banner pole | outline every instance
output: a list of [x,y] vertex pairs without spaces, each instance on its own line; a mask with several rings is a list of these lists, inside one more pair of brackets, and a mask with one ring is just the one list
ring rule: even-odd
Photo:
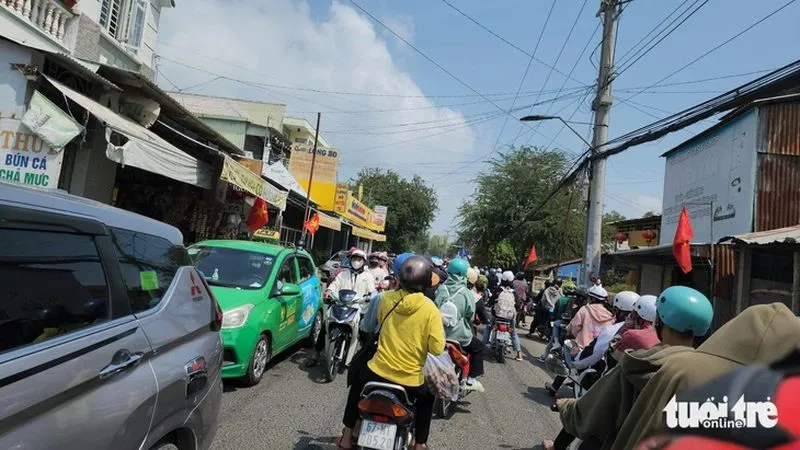
[[311,165],[308,182],[307,194],[307,198],[305,207],[302,232],[300,241],[302,242],[300,246],[304,246],[308,230],[305,226],[305,222],[310,218],[310,206],[312,186],[317,152],[318,140],[321,116],[321,113],[317,112],[317,116],[313,149]]

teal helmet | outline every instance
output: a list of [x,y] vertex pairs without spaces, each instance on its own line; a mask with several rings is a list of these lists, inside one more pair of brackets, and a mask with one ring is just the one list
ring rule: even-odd
[[447,272],[454,275],[461,276],[466,276],[469,268],[469,263],[464,259],[460,258],[452,259],[447,267]]
[[705,295],[694,289],[684,286],[672,286],[663,291],[658,298],[657,305],[657,315],[661,322],[670,328],[679,332],[686,332],[690,331],[696,336],[704,336],[710,328],[714,316],[712,304]]

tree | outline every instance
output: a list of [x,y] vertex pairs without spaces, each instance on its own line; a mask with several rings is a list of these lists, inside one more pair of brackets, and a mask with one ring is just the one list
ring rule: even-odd
[[614,249],[616,238],[616,233],[617,227],[611,223],[627,219],[624,216],[616,211],[612,210],[610,213],[604,213],[601,231],[602,239],[601,239],[603,250],[610,251]]
[[[471,247],[475,264],[521,268],[532,244],[536,245],[539,263],[555,262],[581,256],[583,251],[583,240],[585,217],[579,189],[575,187],[561,190],[542,209],[536,209],[559,182],[571,165],[567,154],[559,150],[547,151],[529,147],[520,147],[501,154],[492,160],[490,167],[476,178],[476,193],[459,208],[459,241]],[[568,210],[570,218],[568,224],[566,218]]]
[[424,183],[422,179],[416,175],[409,180],[402,177],[395,171],[376,168],[367,168],[362,170],[350,184],[354,191],[359,184],[363,189],[363,202],[371,206],[380,205],[387,206],[388,210],[385,231],[387,238],[387,247],[390,252],[398,253],[405,252],[424,239],[438,208],[438,201],[435,191]]
[[426,234],[419,243],[411,246],[408,250],[414,251],[415,253],[431,255],[443,257],[447,257],[450,252],[450,244],[447,235],[441,234]]

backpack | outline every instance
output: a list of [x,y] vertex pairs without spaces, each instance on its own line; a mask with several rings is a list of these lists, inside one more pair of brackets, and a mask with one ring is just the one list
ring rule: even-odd
[[459,312],[457,306],[452,300],[452,296],[457,294],[467,288],[463,287],[451,296],[449,292],[445,287],[445,292],[449,293],[447,298],[440,307],[440,313],[442,317],[442,321],[445,328],[453,328],[457,326],[459,322]]
[[495,315],[499,318],[511,320],[513,319],[516,313],[516,304],[514,292],[510,289],[503,289],[499,294],[494,309]]

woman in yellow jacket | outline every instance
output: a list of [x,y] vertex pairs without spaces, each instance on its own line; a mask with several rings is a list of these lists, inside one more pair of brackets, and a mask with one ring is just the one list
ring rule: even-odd
[[387,382],[403,386],[416,407],[415,449],[425,449],[430,429],[434,399],[427,389],[424,382],[423,369],[428,353],[439,356],[445,349],[445,334],[439,309],[421,292],[432,285],[434,278],[431,263],[421,256],[411,256],[401,266],[398,275],[400,290],[388,291],[383,294],[378,311],[378,322],[381,326],[376,354],[360,372],[350,388],[343,420],[345,428],[339,442],[339,448],[348,449],[352,447],[352,433],[358,419],[358,404],[363,387],[369,382]]

